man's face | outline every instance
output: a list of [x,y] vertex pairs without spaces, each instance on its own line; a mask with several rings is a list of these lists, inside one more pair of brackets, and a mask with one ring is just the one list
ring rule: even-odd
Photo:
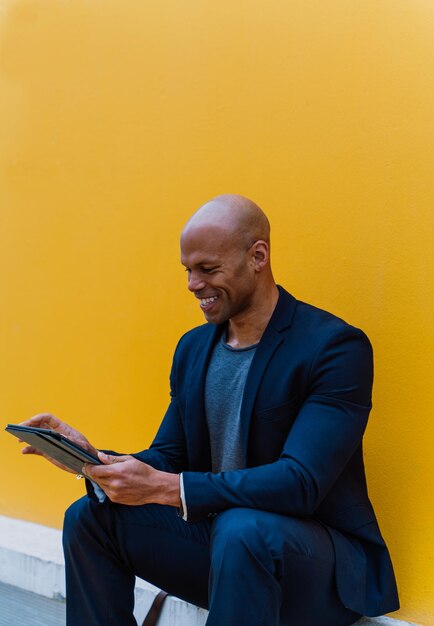
[[234,318],[240,319],[251,307],[256,286],[254,266],[249,248],[241,243],[239,239],[235,241],[220,231],[203,227],[187,231],[181,238],[181,262],[185,267],[188,274],[188,288],[199,300],[201,309],[208,321],[214,323],[221,323]]

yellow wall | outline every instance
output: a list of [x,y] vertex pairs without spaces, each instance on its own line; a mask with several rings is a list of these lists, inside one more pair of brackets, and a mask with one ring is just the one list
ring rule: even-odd
[[[96,445],[132,452],[148,445],[168,401],[167,379],[172,350],[180,333],[203,319],[187,289],[178,258],[178,231],[192,210],[215,194],[231,191],[253,197],[268,213],[274,229],[274,270],[280,282],[301,298],[331,310],[368,331],[376,352],[375,406],[366,439],[366,461],[372,497],[395,562],[403,607],[400,616],[434,625],[433,381],[433,279],[434,3],[427,0],[237,0],[203,1],[2,0],[0,7],[0,406],[3,423],[20,421],[39,411],[51,411],[85,431]],[[1,433],[0,513],[60,527],[64,507],[83,490],[80,483],[37,460],[18,456],[18,443]]]

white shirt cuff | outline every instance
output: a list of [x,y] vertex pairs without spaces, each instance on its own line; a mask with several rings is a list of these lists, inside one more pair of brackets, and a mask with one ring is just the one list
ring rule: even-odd
[[104,502],[106,498],[107,497],[105,493],[99,485],[93,481],[90,481],[94,489],[95,494],[97,498],[100,503]]
[[183,477],[183,475],[181,472],[180,477],[180,488],[181,510],[181,516],[184,521],[187,521],[188,514],[187,510],[187,506],[185,496]]

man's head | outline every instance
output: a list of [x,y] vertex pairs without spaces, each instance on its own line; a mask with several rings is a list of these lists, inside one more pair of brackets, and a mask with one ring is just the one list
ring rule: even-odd
[[200,301],[201,308],[207,320],[214,323],[221,323],[229,319],[240,320],[246,315],[251,315],[261,299],[267,296],[270,287],[275,287],[270,265],[270,226],[267,218],[261,209],[249,199],[241,196],[228,194],[216,197],[201,207],[188,221],[181,234],[181,261],[188,273],[188,287]]

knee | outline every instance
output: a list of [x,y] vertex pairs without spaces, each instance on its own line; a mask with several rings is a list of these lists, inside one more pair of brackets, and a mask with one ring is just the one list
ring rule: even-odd
[[213,555],[221,556],[223,554],[236,556],[237,560],[241,554],[253,554],[265,556],[269,551],[260,522],[252,509],[235,508],[226,511],[218,515],[213,525],[212,534],[211,548]]
[[66,510],[64,518],[63,533],[62,537],[64,546],[68,546],[74,543],[75,541],[80,540],[80,536],[83,530],[88,527],[90,519],[92,515],[90,509],[90,502],[89,497],[85,496],[75,502]]
[[234,508],[221,512],[216,518],[213,525],[213,534],[226,535],[233,537],[239,536],[244,538],[249,535],[254,535],[258,532],[257,513],[254,509],[242,508]]

